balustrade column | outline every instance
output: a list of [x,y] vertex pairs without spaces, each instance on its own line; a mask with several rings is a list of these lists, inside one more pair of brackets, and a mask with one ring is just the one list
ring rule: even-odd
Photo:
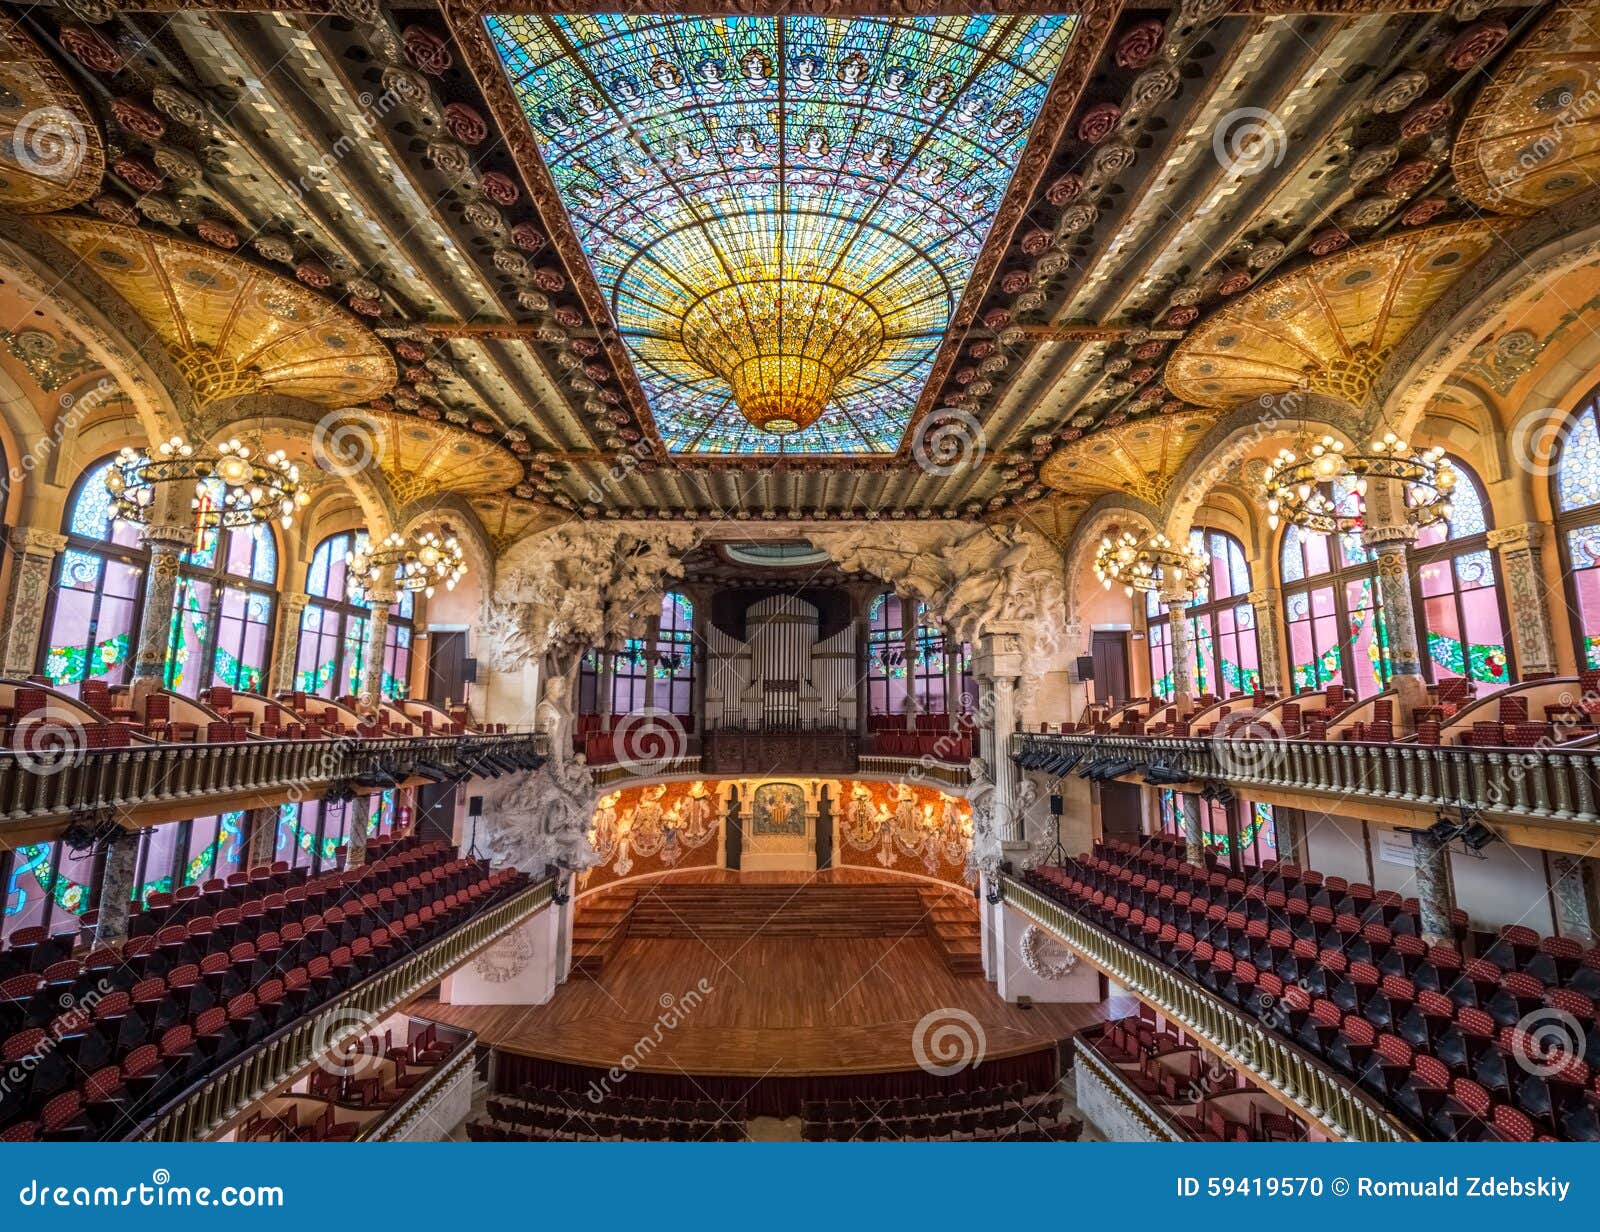
[[294,689],[299,636],[303,612],[310,598],[304,592],[283,592],[278,597],[277,627],[275,635],[271,667],[268,676],[268,693],[274,696]]
[[383,678],[386,654],[387,629],[391,604],[395,601],[396,593],[393,587],[372,585],[367,588],[366,595],[371,608],[368,632],[368,655],[362,672],[360,701],[376,713],[383,700]]
[[1362,544],[1377,553],[1377,577],[1392,676],[1390,686],[1396,690],[1399,725],[1408,732],[1413,727],[1413,710],[1428,703],[1427,688],[1423,678],[1421,651],[1413,605],[1408,551],[1418,532],[1407,518],[1403,488],[1397,481],[1381,479],[1370,482],[1366,497],[1367,524],[1362,532]]
[[1419,903],[1422,938],[1427,944],[1453,944],[1451,924],[1447,859],[1448,843],[1427,830],[1413,830],[1411,834],[1415,865],[1415,878]]
[[95,947],[119,945],[127,939],[134,886],[136,877],[140,834],[135,831],[120,831],[104,842],[105,855],[102,876],[96,901]]
[[1281,641],[1279,634],[1281,614],[1281,593],[1272,587],[1250,591],[1247,598],[1253,610],[1256,629],[1257,655],[1260,673],[1260,690],[1265,693],[1284,693]]
[[7,596],[0,635],[0,674],[13,679],[22,679],[35,672],[44,628],[44,619],[55,559],[66,546],[66,536],[19,526],[9,532],[9,542],[14,555],[10,590]]
[[1511,625],[1511,637],[1519,679],[1525,679],[1542,674],[1555,674],[1558,670],[1551,610],[1544,578],[1541,546],[1546,530],[1541,523],[1526,523],[1492,530],[1487,533],[1487,545],[1498,553],[1502,583]]
[[144,528],[141,537],[150,557],[132,672],[135,695],[142,695],[163,687],[166,658],[171,634],[172,611],[178,582],[181,554],[193,545],[194,531],[186,526],[157,524]]
[[1180,716],[1193,710],[1194,684],[1194,673],[1187,608],[1193,597],[1192,592],[1186,588],[1166,587],[1161,592],[1161,598],[1167,608],[1170,618],[1170,647],[1173,687],[1172,701]]

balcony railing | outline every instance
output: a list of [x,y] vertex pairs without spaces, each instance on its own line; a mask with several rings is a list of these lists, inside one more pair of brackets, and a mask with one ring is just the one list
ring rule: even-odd
[[354,985],[310,1013],[239,1054],[176,1097],[135,1129],[128,1138],[149,1141],[194,1141],[209,1138],[236,1115],[288,1082],[348,1033],[354,1022],[377,1022],[552,902],[556,882],[548,878],[493,906],[402,961]]
[[[410,1090],[362,1130],[359,1141],[403,1141],[409,1137],[413,1128],[426,1119],[434,1119],[440,1103],[448,1097],[452,1087],[464,1078],[469,1084],[478,1036],[475,1032],[461,1031],[454,1047],[425,1080]],[[447,1115],[435,1128],[448,1130],[455,1122],[455,1118]],[[450,1038],[447,1028],[439,1027],[440,1038]],[[465,1103],[469,1100],[464,1094],[458,1097]]]
[[1471,810],[1530,819],[1592,824],[1600,822],[1596,789],[1600,781],[1600,750],[1545,747],[1524,749],[1310,740],[1298,738],[1275,740],[1109,735],[1018,734],[1012,738],[1012,755],[1025,769],[1052,753],[1127,759],[1136,773],[1160,764],[1194,781],[1214,779],[1238,786],[1306,791],[1431,810]]
[[164,743],[115,748],[70,750],[49,763],[26,751],[0,750],[0,822],[47,822],[103,812],[124,816],[145,807],[193,803],[204,814],[206,800],[254,795],[345,780],[360,781],[387,774],[403,777],[421,760],[448,771],[469,770],[479,759],[492,754],[546,754],[547,740],[541,733],[507,733],[403,738],[254,739],[219,743]]
[[1162,965],[1125,941],[1072,913],[1018,881],[1007,877],[1002,883],[1005,902],[1052,933],[1118,983],[1291,1104],[1334,1139],[1387,1142],[1412,1141],[1415,1137],[1380,1107],[1304,1051],[1176,971]]

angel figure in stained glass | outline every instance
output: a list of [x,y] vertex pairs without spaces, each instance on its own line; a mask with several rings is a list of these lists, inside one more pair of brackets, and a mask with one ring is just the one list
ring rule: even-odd
[[745,53],[740,62],[744,77],[744,84],[748,89],[759,92],[764,91],[771,82],[773,67],[770,57],[759,50],[753,49]]
[[879,96],[887,103],[897,103],[904,91],[913,84],[914,78],[908,69],[898,64],[887,68],[878,89]]
[[792,89],[805,93],[813,92],[819,84],[819,75],[825,68],[823,62],[813,56],[807,55],[798,58],[792,62],[790,77],[787,84]]
[[839,62],[837,73],[841,93],[848,95],[858,92],[865,84],[870,76],[871,68],[869,61],[858,51],[853,51]]
[[947,74],[943,74],[928,83],[924,89],[919,105],[925,111],[941,110],[953,86],[952,78]]
[[669,99],[678,99],[683,93],[683,77],[676,65],[664,57],[659,57],[653,62],[648,71],[648,75],[657,88]]

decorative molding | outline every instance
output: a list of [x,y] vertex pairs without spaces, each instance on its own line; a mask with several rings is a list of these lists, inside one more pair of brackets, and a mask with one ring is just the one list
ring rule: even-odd
[[1052,981],[1063,979],[1078,967],[1080,960],[1078,955],[1036,924],[1029,923],[1019,940],[1019,956],[1030,973],[1043,980]]

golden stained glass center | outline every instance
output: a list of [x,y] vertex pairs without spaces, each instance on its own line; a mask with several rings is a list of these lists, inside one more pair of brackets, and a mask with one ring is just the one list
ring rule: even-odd
[[875,360],[885,345],[885,332],[881,315],[865,298],[831,282],[768,278],[728,284],[703,296],[685,313],[681,327],[683,346],[696,363],[728,382],[740,413],[759,429],[780,434],[803,431],[820,417],[841,383]]

